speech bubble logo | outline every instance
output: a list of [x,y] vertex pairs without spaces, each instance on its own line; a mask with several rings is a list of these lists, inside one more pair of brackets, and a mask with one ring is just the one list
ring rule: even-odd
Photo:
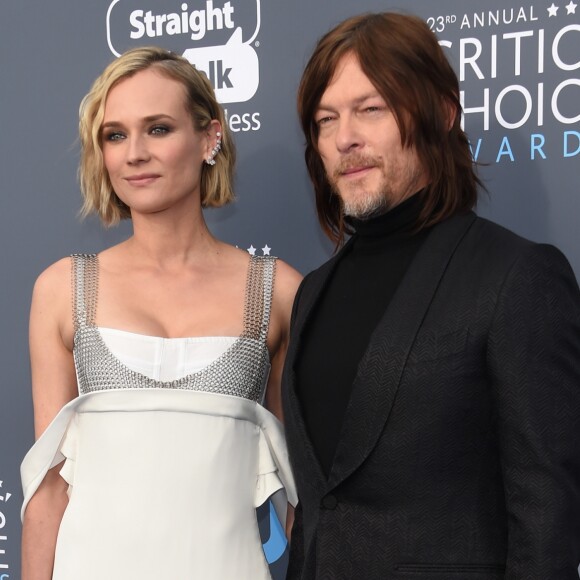
[[205,72],[214,88],[217,100],[222,103],[246,102],[254,96],[259,86],[259,62],[257,54],[253,47],[248,43],[242,43],[242,28],[237,28],[224,46],[219,46],[192,48],[186,50],[182,55],[199,70]]
[[[242,29],[248,32],[248,5],[239,0],[227,0],[222,6],[215,0],[198,0],[182,3],[178,10],[172,0],[161,7],[152,0],[110,0],[106,17],[106,32],[109,49],[116,57],[132,46],[142,46],[146,44],[157,44],[180,53],[200,70],[205,72],[213,85],[218,101],[223,103],[246,102],[256,94],[259,84],[259,58],[252,45],[258,34],[261,24],[261,0],[255,0],[256,14],[255,28],[250,38],[244,42]],[[200,36],[199,41],[204,44],[213,37],[213,46],[200,46],[196,38],[195,47],[191,46],[193,25]],[[236,16],[244,23],[237,25],[228,40],[229,29],[233,28]],[[236,12],[243,4],[244,8],[241,16]]]

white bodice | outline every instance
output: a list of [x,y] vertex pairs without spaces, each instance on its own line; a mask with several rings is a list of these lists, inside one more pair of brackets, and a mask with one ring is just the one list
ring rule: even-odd
[[115,329],[98,327],[100,334],[107,347],[118,360],[132,370],[158,381],[171,381],[199,371],[212,363],[234,344],[238,337],[219,336],[180,338],[166,338],[151,336]]

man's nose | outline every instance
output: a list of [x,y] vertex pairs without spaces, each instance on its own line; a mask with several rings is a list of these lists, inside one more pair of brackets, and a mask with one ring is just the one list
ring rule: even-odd
[[337,121],[337,126],[335,135],[336,145],[337,148],[340,152],[345,153],[362,146],[364,140],[359,124],[353,115],[348,115],[346,116],[341,116]]

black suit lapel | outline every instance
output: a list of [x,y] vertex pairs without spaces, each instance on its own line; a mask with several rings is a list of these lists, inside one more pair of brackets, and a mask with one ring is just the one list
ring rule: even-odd
[[357,373],[327,485],[329,491],[357,469],[375,445],[388,419],[408,355],[441,279],[457,246],[475,219],[475,215],[471,213],[465,216],[454,217],[434,227],[421,247],[398,288],[389,307],[374,331]]
[[294,368],[301,344],[303,332],[317,303],[324,291],[339,260],[352,242],[352,237],[337,254],[306,278],[298,293],[294,308],[290,341],[283,373],[283,396],[286,402],[286,422],[288,426],[286,433],[287,440],[292,453],[292,460],[295,470],[304,469],[308,472],[308,480],[311,485],[319,490],[325,486],[327,478],[323,471],[306,427],[300,402],[295,389],[296,380]]

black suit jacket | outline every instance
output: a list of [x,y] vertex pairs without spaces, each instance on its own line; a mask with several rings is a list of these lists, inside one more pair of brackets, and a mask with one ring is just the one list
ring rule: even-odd
[[378,323],[358,369],[330,475],[324,477],[305,426],[300,402],[296,394],[294,364],[301,348],[301,336],[341,253],[304,279],[294,306],[290,345],[284,370],[283,397],[287,438],[300,498],[292,541],[288,578],[304,580],[387,580],[577,580],[580,557],[580,295],[574,275],[562,254],[551,246],[535,244],[471,213],[454,217],[434,227],[410,266],[385,314]]

